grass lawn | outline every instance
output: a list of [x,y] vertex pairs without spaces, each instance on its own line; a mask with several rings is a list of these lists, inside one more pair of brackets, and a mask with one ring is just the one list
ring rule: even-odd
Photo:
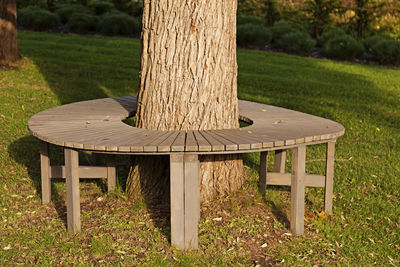
[[[52,204],[40,205],[40,184],[39,141],[30,135],[27,129],[27,120],[37,112],[55,106],[81,100],[136,94],[140,59],[140,42],[134,39],[52,34],[22,31],[19,34],[19,45],[23,60],[21,65],[11,70],[0,69],[0,265],[30,264],[63,265],[80,262],[84,265],[199,265],[273,265],[277,264],[322,265],[339,264],[400,266],[400,69],[352,64],[259,51],[238,50],[239,73],[238,82],[238,98],[285,107],[338,121],[346,127],[346,134],[337,141],[333,216],[326,217],[317,215],[323,208],[323,189],[306,188],[306,202],[305,235],[301,237],[290,237],[287,220],[290,203],[288,188],[269,186],[265,201],[257,191],[257,176],[258,154],[245,155],[248,183],[241,191],[203,205],[200,226],[200,251],[183,253],[169,246],[169,225],[165,208],[149,209],[142,203],[130,203],[124,193],[128,158],[121,156],[119,160],[117,193],[107,195],[104,183],[92,180],[81,182],[82,232],[75,236],[69,236],[66,231],[65,184],[61,181],[52,182]],[[307,150],[307,172],[323,174],[325,146],[319,145]],[[56,163],[62,161],[62,150],[52,146],[52,153]],[[81,152],[81,162],[90,161],[90,155]]]

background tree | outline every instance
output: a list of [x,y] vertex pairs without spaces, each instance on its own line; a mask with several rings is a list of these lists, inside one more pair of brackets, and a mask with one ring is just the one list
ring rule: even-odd
[[322,33],[325,27],[331,24],[333,20],[331,14],[335,12],[335,10],[339,10],[341,7],[340,3],[336,0],[306,0],[304,9],[308,17],[308,21],[312,29],[312,33],[313,37],[318,38]]
[[265,7],[266,9],[265,3],[266,5],[265,0],[238,0],[238,14],[243,15],[248,15],[261,17],[265,17]]
[[[142,37],[142,50],[140,80],[138,98],[137,127],[158,130],[197,130],[238,128],[237,75],[236,50],[236,16],[237,4],[236,0],[203,1],[171,0],[166,1],[144,1]],[[164,157],[136,157],[127,182],[127,192],[131,199],[144,198],[147,203],[164,202],[169,196],[169,161]],[[241,187],[244,181],[242,160],[236,155],[200,156],[201,199],[206,200]]]
[[275,22],[279,21],[280,17],[280,14],[276,0],[266,0],[265,3],[265,8],[266,22],[268,26],[272,26],[276,23]]
[[373,23],[375,22],[387,12],[385,8],[389,2],[381,0],[355,0],[355,5],[354,10],[355,14],[353,22],[357,36],[358,40],[359,39],[365,38],[370,31],[371,33]]
[[14,63],[20,59],[17,42],[17,19],[16,4],[16,0],[0,0],[0,65],[8,65]]

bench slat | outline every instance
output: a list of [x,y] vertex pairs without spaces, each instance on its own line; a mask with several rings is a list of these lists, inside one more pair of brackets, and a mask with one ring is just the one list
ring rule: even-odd
[[186,140],[185,151],[191,152],[196,151],[198,151],[198,145],[195,137],[193,131],[188,131],[186,136]]
[[193,132],[197,142],[199,151],[205,152],[207,151],[211,151],[212,148],[210,144],[199,132],[200,131],[195,131]]

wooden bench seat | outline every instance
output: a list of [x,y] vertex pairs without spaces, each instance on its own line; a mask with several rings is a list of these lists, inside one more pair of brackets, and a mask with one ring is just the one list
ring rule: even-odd
[[159,131],[145,130],[127,125],[122,120],[136,113],[136,97],[119,97],[85,101],[61,106],[46,110],[35,115],[29,120],[28,125],[30,132],[38,138],[49,143],[65,147],[95,151],[114,152],[136,154],[140,153],[170,154],[174,152],[190,152],[200,154],[242,153],[249,151],[275,150],[276,147],[290,147],[301,144],[319,143],[334,139],[344,134],[343,126],[335,122],[308,114],[277,107],[247,101],[239,100],[239,107],[240,119],[252,124],[248,127],[237,129],[214,130],[204,131]]
[[[239,100],[239,109],[240,119],[251,125],[238,129],[231,129],[196,131],[157,131],[141,129],[127,125],[122,120],[135,114],[137,106],[137,97],[129,96],[85,101],[60,106],[43,111],[31,117],[27,125],[31,133],[42,141],[41,146],[42,196],[43,203],[50,202],[50,178],[66,178],[67,186],[67,195],[68,231],[75,234],[80,228],[79,178],[108,178],[109,190],[115,189],[115,168],[112,154],[170,155],[171,171],[171,243],[181,248],[197,248],[197,227],[200,214],[198,159],[198,154],[225,154],[254,152],[261,151],[260,166],[260,185],[263,193],[267,184],[276,185],[290,185],[292,198],[291,215],[291,229],[294,234],[302,234],[304,230],[304,186],[325,187],[325,212],[332,212],[334,149],[336,139],[344,134],[344,127],[340,124],[326,119],[303,113],[274,106]],[[305,159],[306,145],[327,143],[327,165],[325,175],[305,175]],[[101,167],[79,166],[78,157],[78,150],[83,150],[108,154],[107,166]],[[65,151],[65,166],[51,166],[48,154],[48,143],[63,147]],[[293,148],[292,173],[284,173],[287,148]],[[267,173],[267,151],[275,151],[275,164],[273,173]]]

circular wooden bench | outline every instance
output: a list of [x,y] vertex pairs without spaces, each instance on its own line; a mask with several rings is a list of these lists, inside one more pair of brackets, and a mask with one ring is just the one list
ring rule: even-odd
[[[47,204],[50,200],[50,179],[55,178],[66,178],[67,190],[67,223],[69,232],[76,233],[81,229],[80,219],[79,178],[107,178],[110,192],[115,188],[115,166],[112,154],[170,155],[171,199],[171,243],[180,248],[197,248],[197,232],[200,213],[199,172],[198,154],[223,154],[261,152],[260,165],[260,186],[263,194],[267,184],[291,186],[291,231],[298,235],[304,232],[304,186],[325,187],[325,212],[330,213],[332,209],[334,153],[336,139],[344,134],[344,127],[340,124],[326,119],[303,113],[274,106],[239,100],[239,109],[240,119],[251,125],[238,129],[191,131],[158,131],[142,129],[127,125],[122,121],[136,113],[137,97],[129,96],[85,101],[60,106],[43,111],[31,117],[27,125],[31,133],[41,140],[41,161],[42,201]],[[327,143],[326,175],[309,175],[305,173],[305,165],[306,145]],[[82,150],[108,154],[107,167],[79,166],[78,157],[78,150]],[[65,152],[65,166],[51,166],[48,152],[50,143],[63,147]],[[293,148],[292,173],[285,173],[286,149]],[[275,151],[274,171],[267,174],[267,151]]]

